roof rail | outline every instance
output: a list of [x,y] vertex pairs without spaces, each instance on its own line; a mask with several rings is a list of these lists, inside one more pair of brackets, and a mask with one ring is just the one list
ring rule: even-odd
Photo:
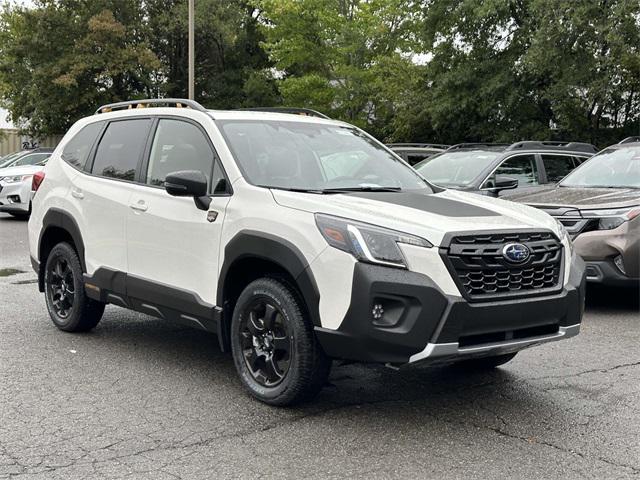
[[193,100],[173,98],[161,98],[157,99],[144,99],[118,102],[104,105],[96,110],[95,114],[106,113],[119,110],[138,108],[144,108],[154,106],[160,106],[180,108],[189,108],[200,111],[205,112],[207,111],[201,104]]
[[328,116],[315,110],[310,109],[306,108],[292,107],[254,107],[250,108],[241,108],[235,110],[246,111],[268,112],[277,113],[282,113],[298,115],[305,116],[309,116],[321,118],[326,119],[331,119]]
[[446,149],[450,147],[450,145],[446,144],[422,143],[391,143],[386,145],[391,148],[431,148]]
[[593,145],[588,143],[582,142],[554,141],[520,141],[509,146],[506,150],[508,151],[529,149],[532,150],[551,150],[574,151],[589,153],[597,153],[598,149]]
[[493,143],[480,142],[476,143],[463,143],[457,144],[450,146],[447,150],[449,151],[451,150],[468,149],[485,147],[492,148],[507,147],[511,144],[503,143]]
[[640,136],[631,136],[625,138],[619,142],[618,143],[618,144],[622,144],[631,143],[640,142]]

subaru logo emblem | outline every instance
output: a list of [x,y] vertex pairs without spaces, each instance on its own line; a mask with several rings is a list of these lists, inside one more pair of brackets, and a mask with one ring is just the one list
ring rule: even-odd
[[526,262],[530,256],[530,249],[526,245],[519,243],[511,243],[504,246],[502,253],[504,258],[509,262],[518,264]]

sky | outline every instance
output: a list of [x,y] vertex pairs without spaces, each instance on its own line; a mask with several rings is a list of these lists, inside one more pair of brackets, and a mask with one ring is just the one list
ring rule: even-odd
[[7,120],[6,119],[8,112],[5,110],[0,108],[0,129],[13,128],[12,124]]

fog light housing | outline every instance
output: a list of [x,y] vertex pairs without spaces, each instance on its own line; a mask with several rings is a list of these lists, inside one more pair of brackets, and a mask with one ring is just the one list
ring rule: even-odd
[[626,272],[624,266],[623,259],[621,255],[619,255],[614,258],[614,263],[616,266],[620,271],[622,273],[626,276]]
[[19,195],[12,195],[7,197],[10,203],[20,203],[20,199]]
[[372,322],[373,326],[380,327],[389,328],[397,326],[403,317],[407,304],[398,298],[382,297],[377,297],[373,299],[371,310]]

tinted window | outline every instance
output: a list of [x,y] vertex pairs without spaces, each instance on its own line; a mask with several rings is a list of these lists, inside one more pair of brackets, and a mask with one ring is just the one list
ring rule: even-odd
[[548,182],[557,183],[575,168],[574,160],[571,156],[555,155],[543,154],[542,157],[543,163],[546,171]]
[[211,186],[211,177],[214,160],[214,153],[202,131],[194,125],[187,122],[170,119],[160,119],[151,150],[146,179],[148,185],[162,186],[168,173],[184,170],[193,170],[202,171]]
[[36,153],[30,154],[22,157],[10,166],[35,165],[41,162],[47,158],[52,154],[50,153]]
[[150,120],[146,119],[130,120],[111,122],[105,132],[97,149],[93,166],[92,173],[107,177],[134,181],[136,169],[146,141]]
[[494,173],[492,177],[495,178],[496,175],[507,176],[518,180],[518,186],[520,187],[534,185],[538,185],[537,167],[534,155],[520,155],[518,156],[512,157],[503,162]]
[[96,122],[88,125],[81,129],[66,145],[61,155],[63,160],[81,170],[85,166],[88,156],[96,138],[103,126],[103,122]]

